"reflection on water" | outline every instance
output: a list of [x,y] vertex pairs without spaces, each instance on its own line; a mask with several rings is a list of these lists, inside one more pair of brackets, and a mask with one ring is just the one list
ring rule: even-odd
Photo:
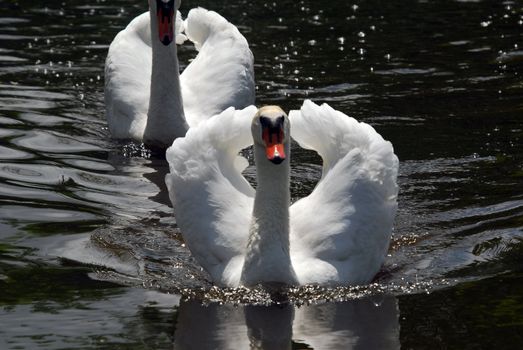
[[368,298],[344,302],[302,306],[296,309],[290,305],[258,306],[249,305],[243,306],[211,304],[206,306],[196,301],[180,303],[175,336],[175,349],[290,349],[292,344],[300,348],[327,349],[399,349],[399,328],[397,300],[391,296],[375,296]]
[[[373,125],[385,138],[391,140],[400,159],[400,199],[393,240],[385,266],[372,286],[329,290],[312,287],[288,291],[289,304],[263,306],[252,303],[271,303],[271,296],[259,290],[222,290],[213,288],[184,245],[172,214],[163,179],[168,168],[164,160],[135,144],[121,144],[110,139],[103,114],[103,65],[108,45],[116,33],[146,8],[146,1],[47,1],[43,4],[0,0],[0,267],[0,348],[7,348],[212,348],[295,348],[299,349],[382,348],[458,348],[505,347],[522,342],[521,255],[523,244],[523,196],[522,49],[523,7],[515,1],[366,1],[321,3],[310,1],[250,2],[241,0],[223,3],[183,0],[182,12],[199,5],[216,10],[238,25],[250,43],[256,59],[257,104],[281,104],[284,109],[297,108],[307,96]],[[294,200],[310,192],[320,176],[319,157],[294,146],[291,189]],[[186,63],[196,53],[188,44],[179,49],[181,61]],[[247,168],[246,177],[255,183],[253,168]]]

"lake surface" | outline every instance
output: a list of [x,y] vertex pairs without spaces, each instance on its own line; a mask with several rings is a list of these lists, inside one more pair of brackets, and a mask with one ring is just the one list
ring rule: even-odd
[[[325,103],[375,127],[393,145],[400,160],[400,196],[393,241],[383,270],[371,286],[327,290],[313,287],[292,290],[276,304],[262,291],[214,289],[184,246],[172,215],[163,179],[168,168],[164,159],[152,156],[138,145],[120,143],[110,139],[104,116],[103,93],[103,66],[108,46],[116,33],[147,8],[147,0],[53,1],[37,2],[0,0],[0,289],[0,349],[280,349],[437,349],[520,348],[523,340],[523,3],[515,1],[308,1],[182,1],[181,13],[199,5],[217,11],[237,25],[249,42],[255,57],[258,105],[279,104],[286,110],[299,108],[304,98]],[[294,148],[291,192],[294,199],[311,192],[322,170],[317,155]],[[189,43],[178,51],[183,68],[196,53]],[[254,181],[252,167],[245,175]]]

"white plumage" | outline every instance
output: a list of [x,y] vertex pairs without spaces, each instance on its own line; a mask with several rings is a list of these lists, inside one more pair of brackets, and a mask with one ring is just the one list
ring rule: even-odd
[[[178,11],[174,19],[176,41],[179,45],[185,40],[184,29],[188,39],[192,41],[199,52],[195,59],[189,64],[180,77],[176,46],[174,42],[168,45],[162,44],[157,33],[159,24],[156,14],[156,1],[150,0],[150,11],[133,19],[129,25],[116,36],[110,46],[105,66],[105,95],[106,115],[111,134],[116,138],[143,141],[155,146],[166,147],[170,146],[175,138],[185,135],[188,128],[196,125],[210,116],[221,112],[228,107],[243,108],[253,103],[255,96],[253,62],[253,57],[246,40],[235,26],[216,13],[200,8],[192,9],[184,23]],[[176,0],[175,8],[179,8],[179,0]]]
[[[326,105],[319,106],[310,101],[305,101],[300,111],[291,111],[288,118],[278,107],[256,109],[253,105],[240,111],[231,108],[191,129],[184,138],[177,139],[166,153],[171,169],[166,179],[177,222],[192,253],[217,284],[227,286],[279,283],[295,285],[318,284],[331,286],[368,283],[380,268],[387,250],[397,205],[397,184],[398,158],[394,155],[391,143],[386,141],[369,125],[361,123]],[[290,135],[303,147],[317,151],[324,160],[323,176],[311,194],[290,206],[289,187],[289,159],[278,164],[268,161],[261,136],[265,130],[260,124],[261,117],[281,127],[284,137],[282,153],[290,156]],[[253,189],[241,174],[247,163],[237,152],[253,143],[258,180],[257,191]]]

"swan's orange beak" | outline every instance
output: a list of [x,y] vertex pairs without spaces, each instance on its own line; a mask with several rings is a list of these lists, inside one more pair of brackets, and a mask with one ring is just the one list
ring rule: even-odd
[[279,164],[284,161],[286,157],[283,143],[284,135],[282,128],[280,127],[275,128],[271,127],[264,127],[262,137],[265,143],[266,147],[266,153],[267,159],[275,164]]
[[174,38],[173,26],[174,10],[174,0],[170,0],[166,1],[162,0],[156,0],[157,6],[157,16],[158,22],[159,38],[162,43],[166,46],[172,42]]

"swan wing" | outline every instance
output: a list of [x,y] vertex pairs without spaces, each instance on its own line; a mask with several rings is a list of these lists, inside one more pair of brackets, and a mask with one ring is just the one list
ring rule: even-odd
[[243,264],[243,256],[247,243],[254,196],[254,190],[241,174],[248,163],[245,158],[238,156],[240,150],[252,144],[250,128],[252,118],[257,110],[253,105],[242,110],[236,110],[232,107],[190,129],[184,138],[177,138],[167,152],[167,157],[170,167],[170,173],[165,177],[178,226],[191,252],[216,283],[229,286],[238,285]]
[[398,188],[396,182],[398,167],[398,162],[391,143],[385,140],[368,124],[360,123],[325,104],[319,106],[310,101],[305,101],[300,111],[291,111],[289,117],[291,124],[291,136],[304,148],[314,150],[322,157],[324,164],[322,177],[311,194],[297,201],[290,207],[291,243],[291,256],[300,283],[343,284],[357,284],[369,282],[379,270],[387,250],[390,239],[397,203]]
[[145,127],[149,102],[152,54],[150,44],[150,19],[149,12],[145,12],[131,21],[127,27],[118,33],[110,45],[105,64],[105,95],[106,116],[111,134],[116,138],[130,138],[141,141]]
[[[105,63],[105,90],[104,95],[106,110],[106,116],[111,134],[116,138],[142,140],[147,118],[149,103],[152,65],[152,56],[150,22],[150,13],[147,11],[133,19],[128,26],[117,34],[110,45]],[[177,43],[182,44],[186,38],[182,32],[184,28],[184,22],[179,11],[177,13],[176,26],[175,30]]]
[[231,106],[239,109],[244,108],[254,103],[255,94],[253,56],[246,39],[234,25],[215,12],[206,10],[202,8],[197,8],[190,11],[184,24],[187,37],[192,41],[199,52],[195,59],[188,65],[181,75],[181,83],[185,114],[188,123],[191,128],[211,116],[217,114]]

